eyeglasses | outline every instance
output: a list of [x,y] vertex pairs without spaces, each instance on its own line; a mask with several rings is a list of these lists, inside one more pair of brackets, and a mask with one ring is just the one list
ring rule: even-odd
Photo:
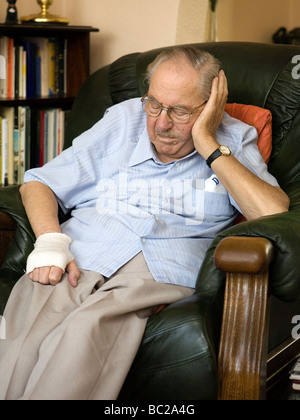
[[146,114],[151,117],[158,118],[164,109],[167,113],[167,114],[171,121],[177,124],[187,124],[190,120],[191,116],[203,106],[206,102],[206,101],[201,105],[189,112],[185,108],[179,107],[169,107],[167,108],[162,106],[159,102],[154,99],[148,98],[146,93],[141,100],[143,109]]

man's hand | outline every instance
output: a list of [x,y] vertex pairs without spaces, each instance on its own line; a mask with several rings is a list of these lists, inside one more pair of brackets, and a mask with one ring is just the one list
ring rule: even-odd
[[63,233],[55,232],[43,234],[37,238],[34,249],[28,257],[26,271],[30,279],[41,284],[50,284],[55,285],[61,281],[64,271],[68,271],[70,284],[75,287],[80,275],[77,265],[69,249],[72,239]]
[[225,106],[228,98],[228,89],[227,80],[224,71],[220,70],[219,77],[215,78],[212,83],[211,94],[209,99],[204,109],[196,121],[193,127],[192,134],[196,150],[206,159],[207,159],[212,152],[219,146],[215,139],[215,135],[216,131],[223,119]]
[[[63,270],[58,267],[53,266],[49,267],[42,267],[34,269],[28,276],[32,281],[47,285],[50,284],[54,286],[60,282],[63,274]],[[76,287],[78,281],[80,277],[80,272],[78,268],[75,259],[68,264],[65,271],[68,273],[68,279],[72,287]]]

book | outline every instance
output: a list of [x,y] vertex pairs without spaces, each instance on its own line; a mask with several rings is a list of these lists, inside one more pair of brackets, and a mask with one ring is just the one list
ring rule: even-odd
[[17,40],[3,36],[0,39],[0,99],[23,99],[37,97],[45,97],[62,96],[66,94],[66,40],[51,38],[40,37],[32,38],[29,37]]
[[65,119],[66,112],[59,108],[47,109],[33,109],[28,106],[19,106],[15,107],[0,107],[0,183],[6,185],[23,184],[24,176],[25,171],[33,167],[40,167],[54,158],[62,152],[64,143]]
[[45,38],[38,38],[36,39],[37,45],[37,51],[38,63],[40,63],[40,81],[41,85],[39,89],[42,97],[48,97],[49,93],[48,83],[49,77],[49,70],[48,49],[48,40]]
[[7,139],[6,144],[7,142],[7,148],[6,152],[7,156],[7,181],[8,185],[13,185],[14,183],[13,169],[14,165],[13,147],[14,135],[14,108],[12,107],[0,107],[0,114],[2,117],[2,122],[3,120],[3,116],[6,120],[7,130]]
[[26,114],[25,127],[25,170],[26,172],[29,168],[30,170],[30,160],[31,142],[31,129],[32,131],[31,125],[32,109],[28,106],[26,106],[25,109]]
[[18,119],[19,141],[19,149],[18,151],[19,155],[18,180],[17,184],[22,184],[24,180],[25,168],[25,159],[26,159],[25,155],[26,147],[25,143],[26,137],[26,108],[19,105],[18,110]]
[[18,184],[19,170],[19,118],[18,109],[16,106],[14,114],[14,129],[13,134],[14,132],[13,143],[13,154],[14,158],[13,163],[13,184]]
[[25,157],[26,147],[26,107],[19,106],[15,108],[14,117],[14,151],[13,149],[14,155],[14,184],[22,184],[24,179],[25,167],[26,155]]
[[0,115],[0,179],[2,184],[2,143],[3,139],[2,130],[2,118]]
[[3,186],[7,186],[8,184],[8,122],[6,118],[2,118],[2,154],[1,158],[2,162],[2,177],[1,182]]
[[6,97],[9,99],[14,99],[15,95],[14,96],[15,86],[15,57],[14,44],[14,40],[10,38],[8,38],[7,55],[7,93]]
[[57,91],[59,96],[64,96],[62,95],[67,94],[67,72],[66,68],[67,58],[67,40],[62,39],[58,39],[57,44],[57,75],[56,73],[57,79]]
[[45,111],[43,110],[39,110],[38,113],[39,121],[38,128],[39,126],[38,141],[38,151],[39,151],[37,164],[36,166],[42,167],[44,164],[44,156],[45,136]]
[[55,96],[58,92],[58,88],[57,77],[56,75],[58,70],[57,67],[57,58],[58,60],[57,51],[57,40],[52,38],[51,37],[48,41],[47,45],[48,51],[48,84],[48,94],[50,97]]
[[8,37],[2,36],[4,37],[0,37],[0,98],[6,98],[7,96],[7,72],[8,52]]
[[45,147],[45,162],[48,162],[53,159],[56,155],[55,149],[56,137],[56,129],[57,111],[56,109],[52,109],[47,111],[47,147]]
[[32,98],[36,96],[36,46],[32,43],[27,41],[23,41],[19,43],[23,48],[25,54],[25,58],[26,62],[24,63],[25,69],[23,67],[23,72],[25,72],[24,76],[26,80],[24,80],[25,87],[24,92],[24,97],[28,98]]

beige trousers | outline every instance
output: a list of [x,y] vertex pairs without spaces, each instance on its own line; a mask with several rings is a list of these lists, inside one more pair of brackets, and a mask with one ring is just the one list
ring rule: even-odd
[[13,290],[6,307],[4,315],[6,323],[6,340],[0,340],[0,400],[104,400],[117,398],[136,354],[143,336],[147,320],[157,305],[176,301],[193,294],[194,290],[189,288],[155,282],[141,252],[107,280],[95,272],[82,270],[77,288],[71,288],[65,274],[61,283],[55,286],[38,284],[30,281],[26,275],[20,279]]

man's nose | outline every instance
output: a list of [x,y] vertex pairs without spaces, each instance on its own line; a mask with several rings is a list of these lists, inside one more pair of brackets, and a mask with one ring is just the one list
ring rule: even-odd
[[163,109],[162,108],[161,114],[157,118],[157,122],[156,124],[158,129],[163,130],[170,129],[173,125],[173,123],[168,114],[167,110]]

